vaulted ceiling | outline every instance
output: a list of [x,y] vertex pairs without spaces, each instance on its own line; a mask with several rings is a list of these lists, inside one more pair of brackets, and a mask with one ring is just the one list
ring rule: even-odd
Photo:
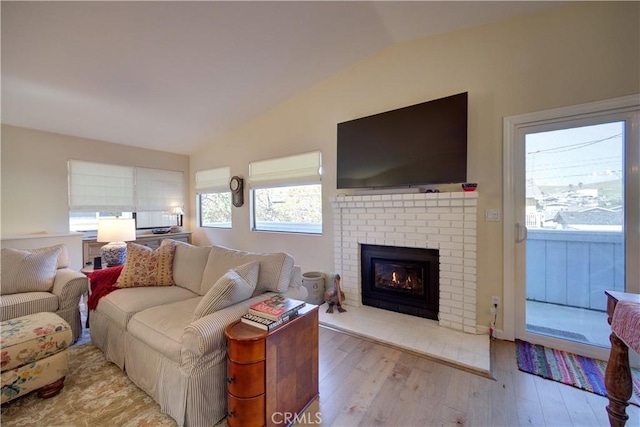
[[478,25],[557,5],[553,2],[457,2],[286,1],[282,2],[250,1],[220,2],[213,1],[77,2],[1,2],[2,33],[2,123],[128,145],[186,154],[190,154],[216,137],[256,117],[296,94],[393,44],[461,28]]

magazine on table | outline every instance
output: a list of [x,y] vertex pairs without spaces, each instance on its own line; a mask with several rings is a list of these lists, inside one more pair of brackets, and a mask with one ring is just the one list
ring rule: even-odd
[[288,298],[281,294],[277,294],[263,301],[251,305],[248,312],[272,320],[279,320],[284,317],[290,315],[305,306],[306,303],[304,301]]
[[265,330],[270,331],[279,327],[287,323],[291,319],[295,317],[298,313],[297,309],[295,312],[290,315],[286,315],[278,320],[274,320],[262,317],[251,313],[247,313],[241,317],[241,322]]

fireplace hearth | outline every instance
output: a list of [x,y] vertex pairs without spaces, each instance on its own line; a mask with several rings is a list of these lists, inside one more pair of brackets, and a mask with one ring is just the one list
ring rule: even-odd
[[439,290],[439,255],[438,250],[361,244],[362,304],[406,314],[438,320]]

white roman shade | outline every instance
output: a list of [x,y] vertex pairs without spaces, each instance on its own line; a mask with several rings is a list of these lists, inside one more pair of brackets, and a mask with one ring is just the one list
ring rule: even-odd
[[321,151],[315,151],[307,153],[284,157],[260,161],[251,162],[249,166],[249,184],[251,188],[288,186],[318,183],[321,181]]
[[68,165],[69,189],[69,210],[79,212],[171,212],[175,207],[184,206],[184,177],[182,172],[147,168],[142,168],[96,163],[74,160],[69,160]]
[[134,169],[130,167],[87,162],[74,160],[70,160],[68,164],[69,188],[69,210],[74,211],[94,212],[99,211],[135,211],[134,186]]
[[231,175],[230,167],[226,167],[197,171],[195,177],[196,182],[195,187],[196,191],[198,194],[229,191],[229,183]]
[[183,190],[184,185],[182,172],[155,169],[145,168],[136,168],[136,212],[160,212],[158,211],[172,212],[175,207],[180,207],[184,206]]

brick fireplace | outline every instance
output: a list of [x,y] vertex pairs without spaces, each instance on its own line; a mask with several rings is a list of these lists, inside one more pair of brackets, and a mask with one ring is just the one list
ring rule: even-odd
[[375,245],[405,248],[423,248],[437,250],[439,255],[439,274],[438,319],[439,325],[470,333],[476,333],[476,264],[477,192],[449,192],[445,193],[430,193],[340,196],[332,200],[334,212],[334,246],[335,250],[334,271],[342,276],[341,285],[346,297],[345,305],[362,306],[361,245]]

